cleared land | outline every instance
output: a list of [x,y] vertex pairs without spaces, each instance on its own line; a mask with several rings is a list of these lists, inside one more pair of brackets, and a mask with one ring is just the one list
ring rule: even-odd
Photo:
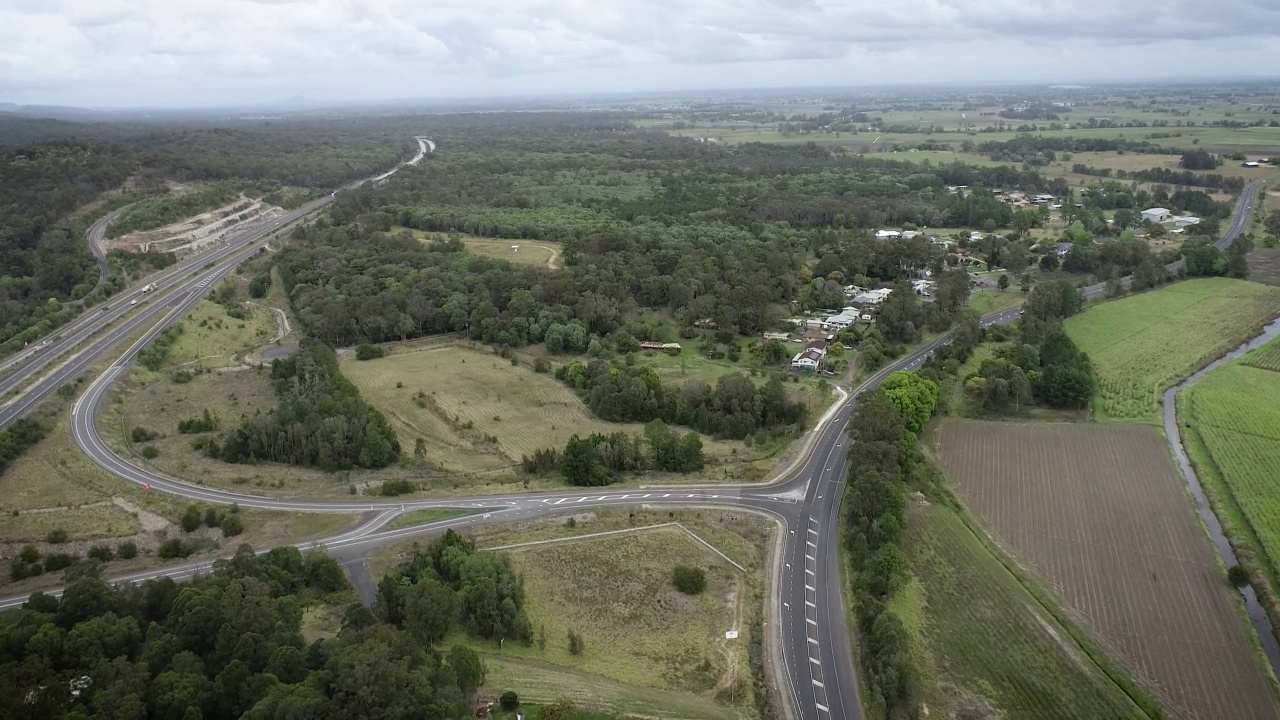
[[[362,395],[382,411],[397,432],[404,454],[412,456],[418,437],[426,441],[427,466],[443,472],[472,475],[512,470],[522,457],[546,447],[562,447],[571,436],[622,431],[635,434],[642,431],[641,425],[608,423],[595,418],[575,394],[552,376],[538,373],[497,356],[450,344],[402,353],[371,361],[343,360],[342,372],[358,387]],[[741,465],[751,459],[751,453],[742,443],[704,440],[709,463],[704,474],[687,476],[691,481],[747,472]]]
[[[545,267],[554,269],[560,266],[561,247],[559,243],[528,240],[483,237],[463,234],[461,240],[468,253],[482,257],[504,260],[516,264]],[[412,229],[413,234],[421,240],[428,241],[434,237],[445,237],[445,233],[431,233]]]
[[1214,370],[1187,392],[1180,419],[1196,433],[1208,452],[1212,468],[1222,480],[1273,569],[1280,558],[1280,489],[1276,486],[1280,469],[1280,373],[1280,342],[1273,342],[1242,359]]
[[[679,511],[607,510],[574,513],[572,526],[561,516],[479,528],[473,536],[481,547],[493,548],[522,543],[573,538],[570,542],[505,550],[524,576],[527,608],[537,636],[541,628],[547,637],[546,649],[507,642],[500,647],[455,632],[443,644],[465,643],[481,653],[489,672],[482,699],[495,699],[504,690],[515,690],[524,701],[547,702],[568,698],[584,708],[620,715],[660,718],[727,718],[755,717],[747,651],[754,616],[761,607],[767,548],[774,524],[754,515],[725,510]],[[671,568],[678,563],[702,567],[707,573],[707,589],[697,597],[682,596],[671,587]],[[376,579],[412,554],[417,540],[384,548],[374,555],[371,571]],[[747,569],[744,576],[698,543],[671,522],[677,522]],[[585,654],[576,657],[567,651],[567,633],[570,628],[584,636]],[[616,530],[633,530],[635,534],[591,537]],[[723,633],[734,628],[741,633],[737,640],[726,640]]]
[[979,291],[971,294],[968,305],[981,316],[1001,311],[1021,304],[1025,301],[1027,296],[1016,289],[1012,288],[1003,292],[999,291]]
[[1280,709],[1273,679],[1263,665],[1238,603],[1188,504],[1162,438],[1152,429],[1137,426],[1031,425],[946,420],[933,436],[938,456],[957,494],[980,518],[1002,546],[1049,585],[1067,610],[1092,630],[1110,657],[1117,659],[1177,717],[1202,719],[1229,717],[1280,718]]
[[1237,280],[1216,278],[1191,280],[1091,308],[1064,324],[1071,337],[1092,359],[1098,375],[1099,393],[1094,411],[1107,418],[1154,421],[1163,390],[1195,371],[1253,334],[1280,311],[1280,289]]
[[905,548],[915,579],[896,596],[892,607],[912,634],[912,664],[921,670],[923,691],[931,713],[944,717],[997,717],[1015,720],[1120,718],[1145,717],[1131,699],[1094,665],[1065,628],[1055,620],[950,509],[919,502],[909,510]]
[[230,317],[221,305],[205,300],[197,304],[181,325],[183,331],[169,352],[169,364],[192,368],[198,367],[211,368],[228,367],[237,364],[237,357],[254,349],[274,336],[276,332],[276,323],[272,314],[263,307],[250,305],[245,307],[248,312],[248,319],[242,320]]

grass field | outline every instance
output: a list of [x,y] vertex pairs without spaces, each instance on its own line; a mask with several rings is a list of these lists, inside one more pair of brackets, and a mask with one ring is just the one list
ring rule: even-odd
[[184,330],[170,350],[167,365],[174,366],[215,368],[226,367],[236,364],[236,357],[255,348],[274,336],[276,329],[275,321],[269,312],[259,307],[246,306],[249,316],[246,321],[229,317],[221,305],[205,300],[197,304],[181,325]]
[[[526,240],[482,237],[464,234],[460,237],[467,252],[477,256],[504,260],[516,264],[553,268],[559,267],[561,248],[560,243]],[[411,230],[414,236],[424,241],[428,241],[434,236],[441,236],[443,233],[433,233],[417,230]]]
[[[372,361],[343,360],[342,369],[366,398],[384,413],[398,434],[404,453],[411,457],[418,437],[426,441],[428,466],[444,472],[471,475],[509,471],[524,457],[546,447],[562,447],[571,436],[622,431],[639,434],[641,426],[598,421],[572,391],[549,375],[541,374],[497,356],[455,345],[449,345],[396,354]],[[723,477],[724,471],[738,472],[737,465],[751,460],[751,454],[742,443],[704,440],[710,466],[701,478]]]
[[917,502],[909,511],[905,548],[915,579],[895,597],[892,607],[912,634],[912,664],[920,669],[930,717],[995,717],[1018,720],[1144,717],[1131,699],[1097,668],[1064,628],[1051,617],[951,509]]
[[1066,611],[1089,628],[1112,659],[1116,659],[1177,718],[1220,718],[1225,707],[1233,717],[1280,718],[1275,681],[1265,669],[1239,604],[1186,499],[1162,437],[1149,427],[1069,424],[1017,424],[946,421],[937,429],[933,445],[957,495],[974,511],[1001,546],[1046,583],[1061,600]]
[[1065,327],[1073,339],[1092,359],[1100,382],[1094,411],[1102,418],[1154,422],[1162,391],[1248,337],[1280,311],[1280,289],[1236,280],[1217,278],[1191,280],[1093,307],[1066,322]]
[[970,296],[968,306],[982,316],[1001,311],[1021,304],[1025,301],[1027,296],[1016,289],[1012,288],[1003,292],[997,291],[983,291],[973,292]]
[[388,525],[388,529],[392,529],[430,523],[461,516],[467,514],[467,511],[430,508],[419,509],[398,516]]

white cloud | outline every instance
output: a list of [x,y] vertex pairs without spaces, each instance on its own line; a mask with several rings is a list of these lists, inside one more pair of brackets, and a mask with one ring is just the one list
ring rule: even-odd
[[0,100],[97,104],[223,103],[299,94],[328,99],[518,93],[553,91],[952,81],[1092,79],[1106,77],[1260,72],[1280,37],[1280,3],[1271,0],[700,0],[280,0],[8,0],[0,8]]

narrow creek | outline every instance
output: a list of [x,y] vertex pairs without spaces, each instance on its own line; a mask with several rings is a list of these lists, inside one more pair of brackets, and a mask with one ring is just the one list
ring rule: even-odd
[[[1163,423],[1167,437],[1188,487],[1195,501],[1196,509],[1203,521],[1220,556],[1227,567],[1237,564],[1237,559],[1217,517],[1212,510],[1196,473],[1190,462],[1183,445],[1176,413],[1176,398],[1179,393],[1195,384],[1213,370],[1263,345],[1280,334],[1280,318],[1263,329],[1261,333],[1199,371],[1178,385],[1166,390],[1163,397]],[[1275,675],[1280,678],[1280,644],[1277,640],[1270,621],[1258,600],[1254,587],[1247,585],[1239,590],[1244,600],[1248,614]]]

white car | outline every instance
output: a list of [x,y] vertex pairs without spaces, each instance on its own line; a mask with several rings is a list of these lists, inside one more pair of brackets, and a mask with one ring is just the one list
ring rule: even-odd
[[133,299],[130,301],[130,305],[136,305],[138,301],[137,299]]

